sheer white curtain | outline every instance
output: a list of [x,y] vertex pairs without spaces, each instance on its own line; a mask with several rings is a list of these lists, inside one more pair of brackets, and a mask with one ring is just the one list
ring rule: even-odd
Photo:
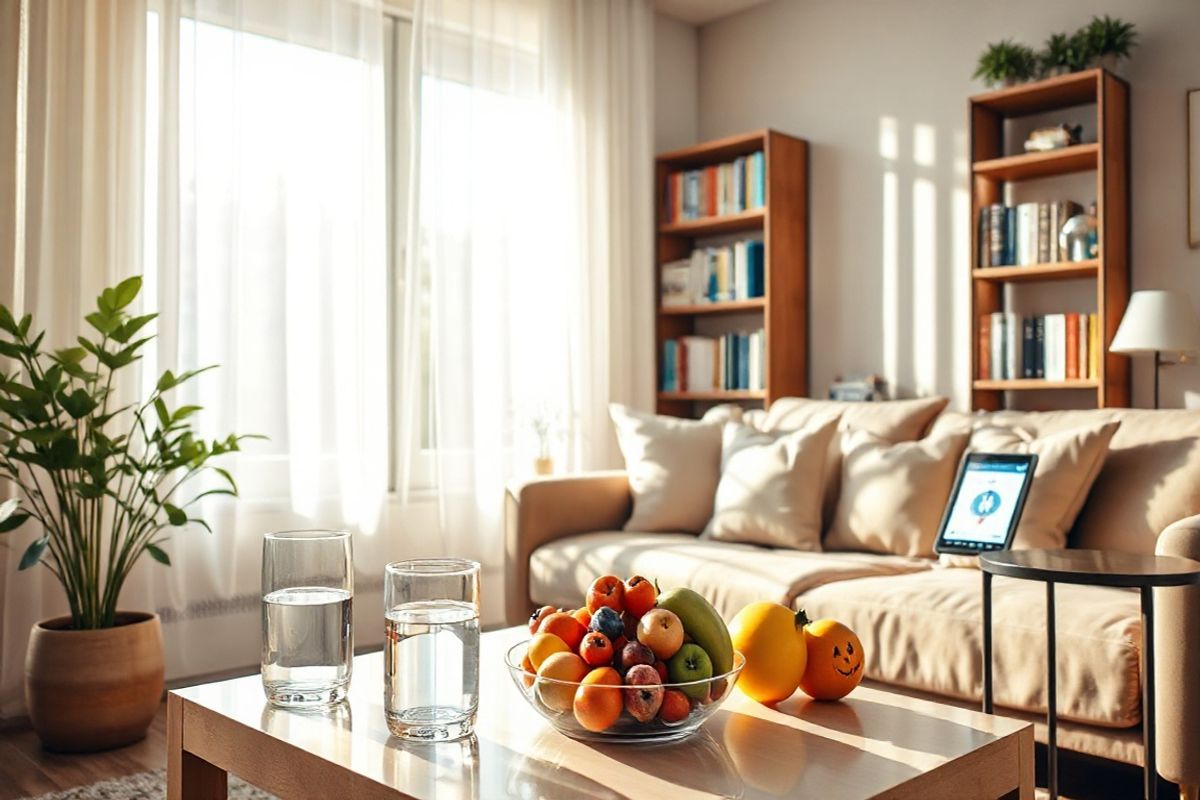
[[[18,46],[21,81],[15,126],[1,135],[4,203],[17,207],[0,264],[0,300],[49,328],[51,343],[70,342],[99,289],[131,274],[145,273],[142,309],[160,311],[157,348],[142,365],[142,387],[163,371],[221,364],[173,399],[205,406],[198,423],[205,436],[257,432],[271,437],[227,463],[242,486],[242,501],[206,504],[202,514],[214,529],[176,532],[169,545],[173,567],[142,563],[126,585],[122,605],[164,612],[168,678],[255,664],[259,646],[258,603],[260,541],[263,530],[288,526],[352,527],[359,573],[377,583],[384,562],[400,555],[385,516],[388,447],[382,10],[369,0],[37,0],[0,0],[3,70],[8,75],[10,45]],[[0,663],[0,714],[19,710],[25,642],[32,622],[63,610],[61,590],[45,570],[14,571],[30,531],[0,553],[3,653]],[[363,579],[359,596],[379,589]]]
[[413,57],[414,148],[402,342],[407,464],[427,466],[439,504],[442,539],[448,552],[481,558],[497,590],[489,593],[499,608],[502,553],[502,493],[506,481],[528,473],[538,447],[537,422],[547,423],[559,472],[606,466],[617,460],[605,410],[610,399],[648,405],[652,390],[650,361],[634,356],[651,342],[651,164],[650,45],[652,12],[642,0],[595,2],[552,0],[418,0],[414,16]]

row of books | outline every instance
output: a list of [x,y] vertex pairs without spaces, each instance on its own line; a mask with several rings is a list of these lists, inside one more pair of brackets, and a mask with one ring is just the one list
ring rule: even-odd
[[731,214],[765,206],[766,200],[765,154],[760,151],[748,156],[740,157],[731,162],[668,174],[665,190],[665,217],[668,222]]
[[661,388],[664,392],[700,392],[718,390],[761,390],[765,387],[764,368],[765,333],[761,329],[753,332],[730,333],[719,337],[686,336],[664,342]]
[[1099,375],[1101,351],[1099,323],[1097,314],[1079,313],[1054,314],[1024,317],[1010,312],[997,312],[981,316],[979,334],[979,378],[997,380],[1024,378],[1058,381],[1072,379],[1096,379]]
[[981,267],[1006,266],[1021,266],[1045,263],[1058,263],[1070,260],[1070,255],[1060,247],[1059,233],[1070,218],[1083,212],[1081,206],[1072,200],[1043,203],[1028,202],[1013,206],[994,204],[980,209],[978,241],[979,245],[978,262]]
[[764,272],[764,250],[762,241],[742,240],[729,245],[694,249],[689,258],[670,262],[661,267],[661,302],[664,307],[756,298],[765,295]]

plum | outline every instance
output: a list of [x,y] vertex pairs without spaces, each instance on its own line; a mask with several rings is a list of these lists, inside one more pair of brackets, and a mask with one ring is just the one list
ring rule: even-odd
[[655,661],[654,652],[647,646],[639,642],[632,641],[625,644],[619,654],[619,667],[624,673],[639,665],[653,665]]
[[611,642],[624,634],[624,624],[619,613],[611,608],[604,606],[593,613],[589,626],[591,630],[603,633]]

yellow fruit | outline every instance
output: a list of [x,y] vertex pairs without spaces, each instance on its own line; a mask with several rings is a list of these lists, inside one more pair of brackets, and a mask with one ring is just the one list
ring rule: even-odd
[[527,655],[535,671],[539,669],[544,661],[552,654],[558,652],[569,652],[570,648],[558,636],[547,633],[540,633],[533,636],[528,646]]
[[543,704],[549,708],[559,711],[568,711],[572,709],[578,682],[588,673],[589,668],[578,655],[568,652],[556,652],[548,656],[542,663],[537,672],[537,693]]
[[730,632],[734,648],[743,653],[746,661],[737,685],[748,697],[763,703],[778,702],[792,695],[800,684],[807,664],[808,653],[803,630],[803,621],[786,606],[770,602],[755,602],[742,609],[730,624]]
[[705,650],[712,662],[714,675],[722,675],[732,670],[734,646],[731,641],[729,630],[718,612],[705,598],[693,590],[685,588],[678,588],[665,592],[657,598],[657,608],[670,610],[679,618],[686,636]]

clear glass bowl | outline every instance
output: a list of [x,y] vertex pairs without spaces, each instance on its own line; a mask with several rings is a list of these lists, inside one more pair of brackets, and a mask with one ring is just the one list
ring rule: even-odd
[[[663,689],[679,689],[690,695],[704,693],[704,701],[691,699],[689,716],[676,722],[665,722],[657,717],[645,723],[639,721],[623,708],[619,717],[611,726],[600,732],[591,731],[578,722],[572,710],[561,711],[544,704],[540,691],[572,697],[581,683],[538,677],[525,671],[522,664],[528,644],[526,640],[511,647],[505,655],[505,664],[516,687],[535,710],[563,734],[581,740],[604,742],[658,742],[679,740],[695,732],[720,706],[733,690],[745,662],[744,656],[735,650],[733,667],[729,672],[703,680],[683,683],[663,683]],[[625,689],[638,690],[646,687],[622,684],[611,688],[621,690],[624,702]]]

